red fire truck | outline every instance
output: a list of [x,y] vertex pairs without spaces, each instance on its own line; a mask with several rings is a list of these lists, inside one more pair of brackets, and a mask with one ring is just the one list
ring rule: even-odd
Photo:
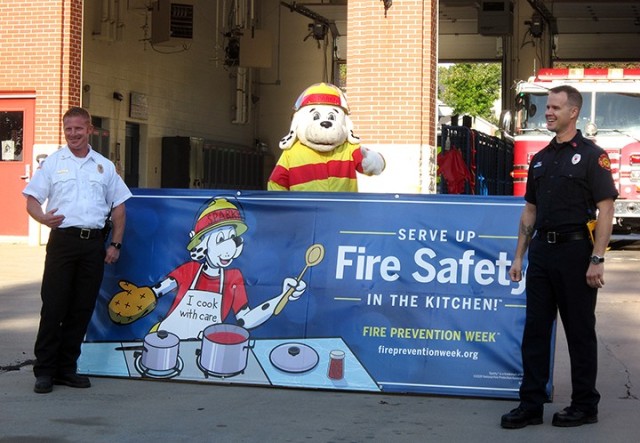
[[514,196],[524,194],[530,160],[535,153],[547,145],[553,134],[546,129],[545,111],[548,89],[567,83],[579,90],[583,96],[583,105],[577,125],[584,135],[591,138],[609,154],[613,175],[620,195],[615,205],[614,234],[624,235],[616,238],[640,238],[640,69],[540,69],[537,75],[517,84],[513,135],[514,139]]

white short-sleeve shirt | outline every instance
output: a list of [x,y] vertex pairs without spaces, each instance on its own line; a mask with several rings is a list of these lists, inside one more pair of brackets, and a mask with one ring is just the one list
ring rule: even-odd
[[33,197],[41,204],[47,203],[46,211],[57,208],[56,214],[66,216],[60,228],[75,227],[98,229],[103,227],[107,216],[112,206],[116,207],[130,198],[132,194],[122,179],[117,173],[113,163],[91,148],[85,158],[77,158],[66,145],[44,160],[34,174],[31,180],[23,191],[23,195]]

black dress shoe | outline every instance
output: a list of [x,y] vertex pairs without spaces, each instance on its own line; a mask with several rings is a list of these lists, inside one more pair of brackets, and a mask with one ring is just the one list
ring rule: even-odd
[[36,382],[34,388],[34,393],[48,393],[52,392],[53,388],[53,381],[51,376],[36,376]]
[[528,425],[537,425],[543,423],[543,409],[527,409],[521,406],[502,416],[501,421],[501,427],[509,429],[517,429],[522,428]]
[[69,373],[65,374],[58,375],[53,378],[53,382],[58,385],[65,385],[70,387],[79,388],[88,388],[92,385],[88,377],[79,375],[74,373]]
[[591,424],[599,422],[597,412],[593,413],[589,413],[582,411],[571,406],[554,414],[552,422],[552,426],[563,427],[573,427],[580,426],[584,424]]

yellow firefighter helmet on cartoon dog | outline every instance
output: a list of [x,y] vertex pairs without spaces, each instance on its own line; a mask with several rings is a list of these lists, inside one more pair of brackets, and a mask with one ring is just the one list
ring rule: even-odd
[[238,237],[248,230],[241,213],[237,206],[231,203],[226,198],[216,198],[210,202],[206,208],[201,212],[195,224],[194,229],[191,233],[191,239],[187,247],[188,250],[192,250],[196,245],[200,243],[204,236],[214,229],[224,226],[234,226]]

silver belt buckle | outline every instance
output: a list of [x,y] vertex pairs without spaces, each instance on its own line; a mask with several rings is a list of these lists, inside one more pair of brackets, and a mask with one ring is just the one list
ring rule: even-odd
[[81,228],[80,231],[80,238],[83,239],[90,239],[91,231],[90,229],[86,228]]
[[554,231],[550,232],[547,232],[547,242],[551,244],[555,244],[557,240],[557,233]]

